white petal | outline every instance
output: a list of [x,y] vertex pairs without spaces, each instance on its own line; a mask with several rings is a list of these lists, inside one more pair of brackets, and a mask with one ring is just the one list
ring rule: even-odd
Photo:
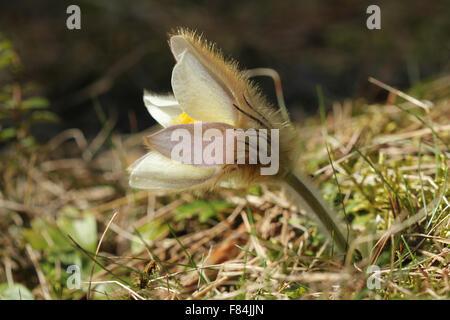
[[214,177],[217,172],[218,168],[203,168],[182,164],[165,157],[157,152],[149,152],[138,160],[129,168],[131,171],[129,182],[130,186],[135,188],[153,190],[180,190],[195,187],[205,183],[210,179]]
[[164,127],[167,127],[174,124],[174,119],[178,118],[181,113],[183,112],[180,106],[176,100],[173,95],[160,95],[144,91],[144,102],[149,112],[154,119]]
[[181,57],[181,54],[187,49],[192,50],[192,47],[187,39],[180,35],[175,35],[177,36],[172,36],[170,39],[170,47],[173,54],[176,60],[179,61]]
[[[171,154],[176,146],[182,146],[182,150],[188,151],[188,156],[181,161],[182,163],[200,167],[214,167],[226,164],[227,150],[231,153],[234,161],[235,138],[233,127],[229,125],[221,123],[216,123],[199,122],[188,124],[177,124],[161,130],[145,138],[149,146],[166,157],[176,160]],[[219,153],[213,162],[209,154],[204,152],[213,143],[217,143],[217,149],[213,149]],[[208,134],[217,134],[219,141],[216,141],[216,136],[212,139],[207,138]],[[232,132],[227,134],[227,129]]]
[[[224,85],[219,83],[217,79],[197,58],[187,47],[183,52],[177,55],[178,61],[173,70],[171,82],[175,97],[182,107],[185,112],[191,117],[199,121],[210,122],[219,122],[234,125],[236,121],[236,114],[234,110],[232,97],[226,90]],[[181,48],[174,49],[172,46],[172,50],[178,52]]]

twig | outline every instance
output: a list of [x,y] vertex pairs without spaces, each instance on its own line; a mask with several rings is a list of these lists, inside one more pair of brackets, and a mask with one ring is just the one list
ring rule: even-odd
[[89,284],[86,298],[89,300],[90,296],[90,292],[92,279],[95,266],[97,258],[98,253],[101,245],[103,241],[104,237],[112,222],[116,216],[119,212],[120,211],[116,211],[113,215],[111,219],[109,221],[103,233],[97,246],[93,261],[90,273]]
[[368,81],[386,90],[403,98],[408,101],[428,111],[433,106],[431,102],[429,102],[425,103],[411,96],[380,81],[372,77],[368,77]]
[[89,284],[106,284],[111,283],[116,284],[123,288],[132,294],[133,297],[142,300],[147,300],[141,296],[137,293],[128,287],[118,281],[110,280],[112,281],[97,281],[93,282],[89,281]]
[[36,256],[30,244],[26,244],[26,250],[35,268],[38,278],[39,282],[40,282],[43,294],[44,299],[47,300],[52,300],[52,299],[49,292],[49,287],[46,279],[43,273]]

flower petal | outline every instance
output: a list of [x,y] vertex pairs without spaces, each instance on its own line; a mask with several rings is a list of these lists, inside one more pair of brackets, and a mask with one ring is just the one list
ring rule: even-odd
[[183,111],[173,95],[161,95],[155,94],[144,90],[144,95],[143,99],[146,106],[149,112],[154,119],[164,127],[167,127],[175,123],[175,119],[179,118]]
[[183,164],[173,161],[157,152],[149,152],[134,163],[129,169],[131,172],[129,182],[130,186],[141,189],[156,190],[181,190],[199,186],[208,182],[214,177],[217,172],[217,168],[201,168]]
[[184,36],[180,35],[175,35],[170,38],[170,47],[173,54],[177,62],[178,61],[179,61],[183,52],[187,49],[194,50],[189,42]]
[[[234,125],[236,121],[237,116],[233,106],[233,98],[226,89],[225,85],[219,82],[215,76],[207,69],[187,47],[184,51],[176,56],[178,61],[173,70],[171,82],[175,97],[182,107],[185,112],[191,117],[199,121],[212,122],[220,122]],[[181,50],[177,46],[176,51]]]
[[214,167],[223,165],[227,163],[227,151],[228,153],[229,162],[234,162],[235,154],[235,136],[233,127],[225,123],[198,122],[196,123],[174,125],[159,131],[145,138],[148,145],[166,157],[187,164],[200,167]]

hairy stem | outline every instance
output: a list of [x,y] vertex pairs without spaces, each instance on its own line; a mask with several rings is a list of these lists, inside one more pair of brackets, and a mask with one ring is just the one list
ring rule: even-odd
[[347,252],[348,244],[347,238],[338,224],[335,218],[336,214],[328,208],[322,199],[321,195],[308,183],[304,179],[293,173],[289,173],[284,180],[297,194],[300,198],[301,205],[306,207],[315,214],[321,223],[329,233],[340,251]]

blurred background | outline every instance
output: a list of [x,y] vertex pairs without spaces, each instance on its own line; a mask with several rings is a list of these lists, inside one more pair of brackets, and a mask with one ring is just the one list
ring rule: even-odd
[[[178,26],[189,27],[203,33],[206,38],[217,43],[227,56],[235,58],[244,68],[269,67],[280,72],[286,101],[294,120],[300,121],[308,114],[315,112],[317,106],[316,85],[321,84],[327,99],[362,98],[372,102],[386,99],[386,92],[368,83],[367,78],[371,76],[400,89],[409,88],[419,82],[449,72],[449,57],[450,11],[448,1],[359,1],[355,0],[321,1],[314,0],[300,1],[205,1],[100,0],[92,1],[40,0],[2,1],[0,13],[0,30],[5,38],[9,39],[20,57],[21,70],[12,74],[14,81],[32,84],[31,94],[48,98],[50,109],[60,118],[58,122],[33,127],[35,136],[43,142],[66,128],[79,128],[90,138],[103,127],[98,115],[115,119],[115,130],[124,133],[135,132],[146,128],[154,123],[146,111],[142,99],[143,88],[159,92],[169,92],[171,72],[174,61],[167,44],[167,33]],[[366,7],[374,3],[381,7],[381,30],[367,30],[366,25]],[[66,25],[66,7],[76,3],[81,9],[81,30],[67,30]],[[268,96],[273,98],[274,92],[271,80],[260,78],[259,82]]]
[[[170,286],[188,293],[182,297],[199,298],[192,292],[204,292],[194,273],[182,273],[192,262],[218,264],[244,258],[243,270],[254,245],[245,220],[250,205],[261,239],[273,270],[282,270],[267,297],[298,298],[340,298],[350,299],[447,298],[450,291],[446,281],[449,231],[447,183],[450,116],[450,11],[449,1],[431,0],[362,1],[358,0],[197,1],[109,0],[2,0],[0,6],[0,299],[67,299],[131,297],[109,284],[96,285],[96,295],[89,294],[87,285],[76,291],[68,286],[69,266],[79,266],[83,280],[118,280],[150,298],[157,291],[137,275],[151,271],[150,248],[169,270],[158,271],[153,275],[178,274]],[[220,192],[193,197],[188,191],[180,194],[155,193],[129,188],[127,167],[144,154],[143,131],[154,124],[142,101],[143,89],[164,93],[171,92],[170,80],[174,61],[167,42],[167,33],[178,27],[193,28],[218,45],[226,56],[238,60],[242,68],[273,68],[280,74],[286,102],[300,135],[297,142],[301,156],[295,166],[311,176],[327,202],[338,210],[358,235],[366,236],[389,228],[408,211],[411,217],[433,207],[432,216],[404,231],[409,237],[373,242],[374,261],[384,268],[383,290],[370,291],[363,287],[367,274],[358,268],[342,267],[342,283],[331,280],[308,284],[283,281],[297,272],[304,278],[304,265],[313,272],[334,274],[341,267],[329,262],[324,235],[298,210],[293,210],[280,191],[256,185],[240,190],[221,188]],[[220,284],[220,292],[239,299],[243,297],[235,288],[255,287],[245,297],[258,300],[269,282],[265,261],[263,271],[249,278],[240,275]],[[369,75],[419,99],[433,101],[434,107],[427,111],[368,82]],[[66,28],[67,8],[75,3],[81,8],[81,31]],[[375,3],[381,8],[381,30],[368,30],[366,8]],[[323,88],[328,115],[322,126],[317,113],[317,84]],[[259,77],[255,79],[275,104],[273,80]],[[92,254],[98,248],[103,265],[114,271],[114,277],[93,262]],[[158,298],[179,299],[161,286]],[[396,199],[378,175],[383,173],[393,186]],[[331,157],[339,161],[339,175],[328,165]],[[398,204],[402,197],[410,206]],[[380,170],[374,172],[370,159]],[[425,231],[427,240],[418,240]],[[366,154],[356,154],[355,146]]]

